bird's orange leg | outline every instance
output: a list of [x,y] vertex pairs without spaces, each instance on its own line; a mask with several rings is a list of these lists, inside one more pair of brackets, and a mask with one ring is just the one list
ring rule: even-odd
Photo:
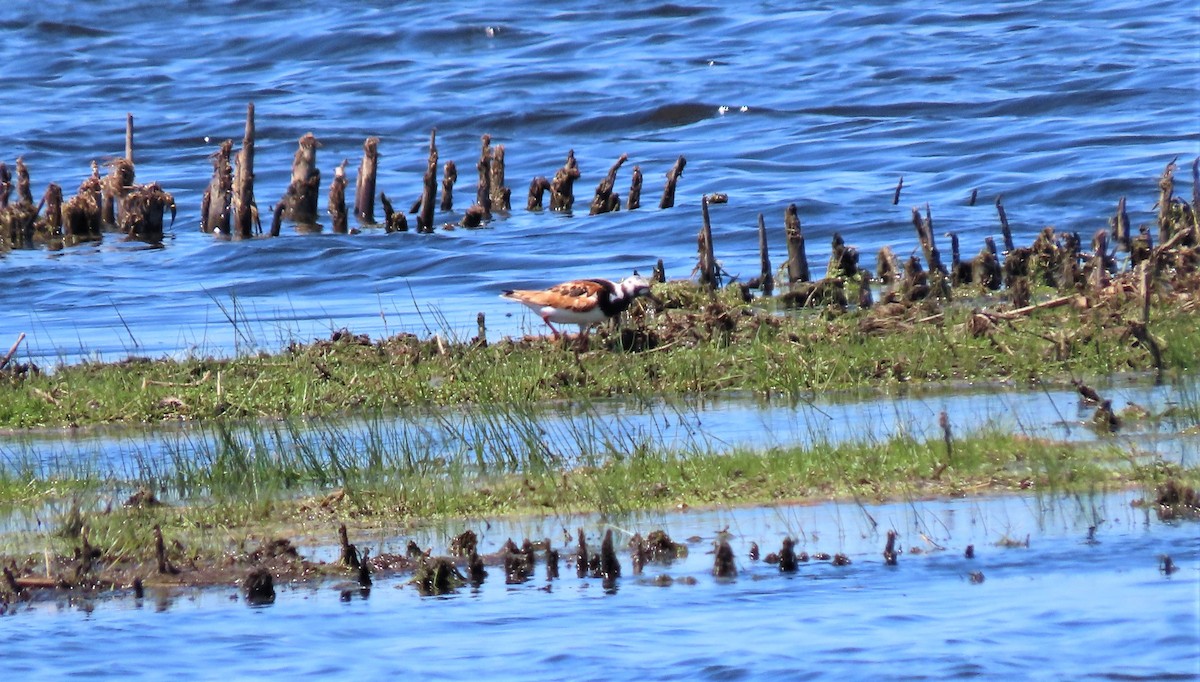
[[554,339],[559,339],[560,335],[559,331],[552,325],[547,315],[542,317],[542,318],[546,325],[551,329]]

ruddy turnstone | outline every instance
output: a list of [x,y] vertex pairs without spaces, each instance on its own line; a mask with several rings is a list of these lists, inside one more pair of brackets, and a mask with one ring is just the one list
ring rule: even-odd
[[618,283],[603,279],[582,279],[565,282],[543,290],[506,290],[500,296],[522,303],[535,311],[550,328],[557,339],[559,333],[552,323],[571,323],[579,325],[581,334],[592,325],[615,316],[627,310],[637,297],[646,297],[658,302],[651,292],[650,283],[636,273]]

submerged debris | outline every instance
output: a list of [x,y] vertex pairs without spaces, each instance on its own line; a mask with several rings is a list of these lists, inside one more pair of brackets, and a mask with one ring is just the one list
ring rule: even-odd
[[242,584],[246,602],[252,605],[263,605],[273,603],[276,597],[273,578],[269,570],[259,567],[251,570],[245,577]]
[[727,540],[723,539],[718,542],[715,553],[714,564],[712,572],[715,577],[722,578],[731,578],[736,577],[737,571],[733,549]]
[[1174,479],[1170,479],[1164,483],[1158,486],[1154,503],[1156,512],[1160,519],[1165,520],[1187,519],[1191,520],[1200,519],[1200,498],[1194,488],[1180,483]]

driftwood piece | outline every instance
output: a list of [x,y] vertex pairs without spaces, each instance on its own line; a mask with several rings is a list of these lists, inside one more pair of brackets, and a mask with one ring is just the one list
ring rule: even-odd
[[788,255],[787,268],[789,285],[799,282],[808,282],[811,278],[807,262],[804,238],[796,204],[789,205],[785,211],[785,229]]
[[458,178],[456,163],[452,160],[447,160],[443,166],[442,190],[440,208],[444,212],[452,211],[453,207],[453,187]]
[[643,182],[643,174],[639,166],[635,165],[631,173],[631,184],[626,204],[627,210],[633,210],[640,207],[640,199]]
[[345,193],[348,182],[345,175],[347,160],[343,160],[339,166],[335,168],[334,176],[330,183],[327,210],[331,218],[333,232],[340,234],[348,233],[348,217],[345,199]]
[[620,204],[620,196],[613,193],[617,174],[620,168],[628,158],[628,154],[622,153],[615,163],[611,166],[608,172],[598,185],[590,209],[590,214],[595,215],[619,210]]
[[358,171],[356,183],[354,211],[357,221],[361,224],[375,224],[374,199],[376,188],[379,154],[378,149],[380,138],[371,135],[363,142],[363,156]]
[[226,235],[230,233],[233,184],[233,172],[231,160],[233,141],[229,138],[221,143],[216,152],[211,155],[213,166],[213,174],[209,184],[203,193],[201,205],[200,228],[202,232]]
[[574,201],[573,184],[581,175],[573,150],[569,150],[566,160],[563,165],[556,173],[550,184],[550,209],[556,211],[571,211]]
[[667,175],[667,179],[659,206],[660,209],[670,208],[674,206],[677,183],[682,176],[686,165],[686,160],[684,156],[680,155]]
[[261,233],[261,224],[254,192],[254,165],[256,132],[255,123],[255,108],[252,102],[247,104],[247,112],[242,146],[236,157],[236,170],[234,175],[231,205],[232,221],[231,228],[232,236],[236,238],[250,238],[256,233]]

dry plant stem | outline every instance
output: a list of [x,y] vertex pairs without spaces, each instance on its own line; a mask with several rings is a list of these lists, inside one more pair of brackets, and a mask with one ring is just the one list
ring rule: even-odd
[[261,225],[255,200],[254,189],[254,159],[256,131],[255,126],[255,108],[253,103],[248,103],[247,112],[242,146],[237,155],[237,166],[233,181],[231,205],[232,215],[232,233],[235,238],[249,239],[256,233],[261,233]]
[[768,296],[772,296],[774,289],[774,282],[767,242],[767,236],[765,222],[763,214],[759,212],[758,219],[758,230],[760,257],[760,285],[763,295]]
[[680,155],[667,175],[667,179],[662,198],[659,207],[661,209],[670,208],[674,206],[675,202],[675,195],[678,181],[682,177],[686,164],[686,160],[684,156]]
[[713,247],[711,226],[709,214],[709,200],[706,194],[702,199],[702,228],[698,239],[699,253],[698,269],[699,273],[699,282],[702,287],[713,291],[718,285],[718,276]]
[[3,369],[12,359],[17,351],[19,346],[26,337],[26,333],[21,332],[16,340],[2,359],[0,359],[0,369]]
[[426,170],[424,175],[422,196],[420,202],[420,211],[417,222],[417,228],[419,232],[431,232],[435,229],[433,225],[434,215],[434,201],[436,196],[437,186],[438,153],[436,145],[436,129],[432,129],[430,134],[429,151]]
[[366,224],[375,224],[374,199],[376,188],[379,153],[378,154],[379,137],[371,136],[364,141],[363,148],[363,155],[356,179],[354,212],[359,223]]
[[799,282],[807,282],[811,280],[806,254],[804,238],[796,204],[792,203],[788,206],[785,212],[785,227],[788,256],[787,267],[789,285]]
[[1002,203],[1002,195],[998,195],[996,199],[995,204],[1000,222],[1006,252],[1012,252],[1015,248],[1005,209]]

